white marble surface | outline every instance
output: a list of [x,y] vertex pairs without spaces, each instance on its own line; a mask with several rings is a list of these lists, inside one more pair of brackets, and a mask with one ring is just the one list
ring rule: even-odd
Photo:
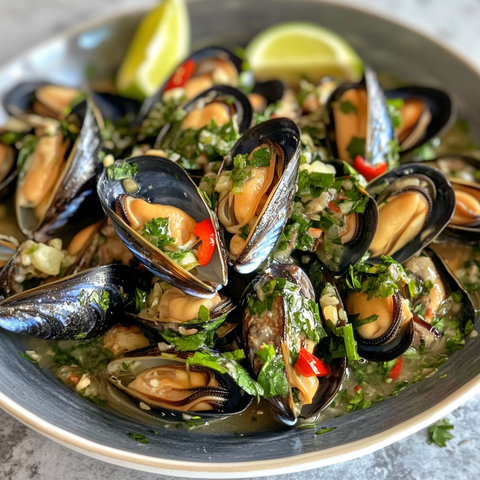
[[[480,465],[478,461],[480,422],[480,396],[476,396],[449,416],[455,427],[453,433],[455,437],[444,450],[426,443],[427,433],[423,431],[373,454],[345,463],[307,472],[268,478],[282,480],[333,479],[352,480],[407,480],[480,479]],[[24,426],[0,410],[0,479],[11,480],[37,479],[42,480],[159,480],[172,478],[128,470],[85,457],[51,441]],[[140,0],[0,0],[0,64],[31,46],[70,26],[89,19],[141,4],[148,5],[153,2]],[[480,67],[480,0],[343,0],[338,3],[362,6],[383,15],[390,15],[447,42],[454,48],[461,51]]]

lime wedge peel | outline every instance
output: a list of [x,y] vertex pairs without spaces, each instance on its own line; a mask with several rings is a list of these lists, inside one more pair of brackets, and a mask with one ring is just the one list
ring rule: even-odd
[[325,76],[336,77],[344,81],[357,81],[361,79],[363,68],[362,61],[346,41],[335,33],[327,29],[311,23],[301,22],[288,22],[279,24],[265,30],[256,36],[247,47],[245,54],[248,61],[257,78],[261,80],[279,78],[291,83],[297,83],[301,77],[306,77],[313,82],[317,82]]
[[117,79],[117,88],[120,94],[142,100],[156,92],[181,61],[188,55],[190,42],[190,26],[187,8],[184,0],[165,0],[145,16],[141,22],[136,32],[118,72]]

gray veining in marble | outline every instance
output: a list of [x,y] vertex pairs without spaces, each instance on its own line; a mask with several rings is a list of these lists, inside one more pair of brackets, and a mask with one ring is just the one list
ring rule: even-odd
[[[480,417],[477,413],[480,409],[480,396],[476,396],[448,416],[455,426],[453,433],[455,437],[444,450],[426,443],[427,435],[425,430],[370,455],[345,463],[307,472],[266,478],[279,480],[336,479],[348,480],[467,479],[480,478],[480,464],[477,459],[480,442]],[[139,480],[166,480],[172,478],[125,469],[83,456],[53,442],[26,427],[5,413],[0,411],[0,479],[11,480],[37,479],[42,480],[116,480],[120,479]],[[148,1],[122,0],[0,0],[0,64],[43,39],[72,25],[125,8],[153,3]],[[480,67],[480,0],[350,0],[337,3],[361,5],[384,14],[390,14],[446,41],[458,50],[464,51],[466,55]]]

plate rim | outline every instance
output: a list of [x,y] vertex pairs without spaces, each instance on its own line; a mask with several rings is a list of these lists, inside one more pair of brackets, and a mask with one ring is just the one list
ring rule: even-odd
[[[411,435],[440,419],[480,392],[480,373],[441,401],[420,414],[382,432],[363,439],[318,451],[281,458],[254,461],[225,463],[190,462],[179,460],[173,460],[134,453],[130,451],[109,447],[89,440],[51,424],[17,404],[4,393],[0,391],[0,407],[5,411],[30,428],[52,440],[66,447],[95,459],[124,467],[152,473],[188,478],[242,478],[256,476],[278,475],[313,469],[355,459],[374,452]],[[399,26],[423,37],[439,46],[462,63],[477,76],[480,84],[480,66],[458,48],[430,31],[403,18],[397,18],[384,11],[378,11],[372,6],[353,4],[347,0],[304,0],[313,3],[320,3],[362,12]],[[88,29],[95,29],[116,18],[131,14],[145,13],[151,9],[145,4],[141,6],[123,7],[118,11],[79,23],[50,36],[30,48],[24,49],[0,65],[0,69],[7,69],[23,57],[31,55],[36,51],[46,47],[51,43],[78,35]],[[203,0],[186,0],[190,2],[200,2]]]

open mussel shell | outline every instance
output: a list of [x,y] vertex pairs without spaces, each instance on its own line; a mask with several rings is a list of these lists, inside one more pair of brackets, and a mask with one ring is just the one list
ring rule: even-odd
[[[218,62],[224,63],[225,67],[225,75],[217,79],[212,78],[210,82],[200,82],[197,80],[199,90],[192,95],[194,96],[211,87],[215,84],[220,84],[237,86],[238,82],[238,77],[241,71],[242,60],[231,52],[225,48],[212,46],[201,49],[193,53],[177,67],[172,74],[159,89],[157,92],[145,100],[142,106],[138,117],[135,123],[140,124],[148,115],[153,106],[162,101],[165,92],[179,88],[184,88],[188,81],[204,75],[209,69],[209,63]],[[198,89],[194,88],[192,92]]]
[[192,295],[207,298],[214,296],[217,290],[227,284],[227,264],[222,241],[218,233],[219,228],[217,219],[205,202],[203,197],[184,169],[168,159],[155,156],[132,157],[128,162],[137,164],[138,172],[133,179],[139,189],[133,195],[148,202],[177,207],[185,212],[198,222],[208,218],[212,221],[216,234],[215,249],[211,260],[206,267],[197,266],[195,271],[188,271],[178,265],[164,253],[154,246],[128,225],[115,211],[115,202],[119,196],[125,193],[121,181],[109,180],[106,170],[100,177],[97,188],[99,197],[105,212],[109,217],[116,232],[135,257],[150,271],[166,282]]
[[[53,84],[46,81],[35,81],[31,82],[23,82],[17,85],[3,97],[3,106],[11,116],[16,116],[33,111],[39,115],[57,118],[63,118],[65,111],[70,105],[74,101],[82,95],[82,91],[76,88]],[[123,118],[132,121],[139,111],[141,104],[136,100],[105,92],[97,92],[93,91],[88,94],[100,111],[103,118],[115,123]]]
[[[230,86],[221,85],[214,86],[202,92],[197,96],[191,100],[182,107],[187,113],[187,114],[195,110],[200,109],[213,102],[218,103],[223,103],[229,111],[230,118],[235,118],[235,122],[238,127],[238,132],[243,133],[250,127],[253,115],[252,107],[246,95],[239,90]],[[167,124],[161,131],[158,136],[155,143],[155,148],[162,148],[167,140],[169,135],[173,134],[174,129],[174,124]]]
[[[186,359],[193,354],[187,352],[169,353],[161,352],[156,344],[144,348],[128,352],[123,356],[113,359],[107,367],[111,384],[124,394],[124,398],[145,411],[166,421],[176,421],[189,420],[193,416],[198,420],[210,421],[223,419],[242,412],[251,404],[252,398],[241,390],[228,374],[222,374],[215,370],[196,365],[189,365],[190,372],[204,372],[216,380],[217,386],[193,388],[190,395],[185,395],[186,399],[176,404],[155,398],[151,395],[148,396],[129,386],[136,377],[144,372],[157,367],[164,369],[171,367],[184,371]],[[210,410],[181,410],[182,404],[201,399],[202,397],[211,401],[214,408]]]
[[96,177],[102,167],[97,158],[102,144],[100,131],[94,111],[90,102],[84,101],[78,105],[71,113],[72,117],[80,120],[81,128],[75,142],[67,154],[66,162],[61,173],[52,190],[37,206],[30,205],[27,199],[23,195],[22,182],[31,162],[27,162],[20,173],[16,193],[16,211],[18,224],[22,232],[29,237],[34,236],[36,241],[43,242],[58,235],[60,230],[70,223],[75,223],[75,229],[82,228],[102,216],[101,211],[95,191]]
[[286,88],[284,83],[279,80],[269,80],[261,82],[256,82],[250,94],[258,95],[264,99],[264,103],[263,107],[266,107],[268,105],[276,103],[282,99]]
[[232,312],[235,307],[232,301],[228,298],[221,294],[220,293],[221,302],[210,310],[210,316],[208,322],[195,321],[191,320],[186,322],[172,321],[162,321],[155,318],[147,317],[144,315],[132,314],[137,320],[153,330],[158,332],[171,331],[183,335],[188,335],[197,333],[204,330],[210,324],[214,323],[231,312]]
[[[420,164],[407,164],[396,168],[378,177],[367,185],[367,191],[375,200],[379,208],[379,221],[377,231],[370,248],[378,242],[380,243],[384,235],[388,236],[388,248],[384,247],[380,255],[370,257],[368,263],[381,263],[381,254],[390,256],[401,264],[419,252],[439,235],[448,224],[454,211],[455,203],[455,196],[451,184],[441,172],[433,168]],[[390,212],[382,214],[382,209],[388,204],[387,200],[394,196],[399,197],[405,193],[416,193],[426,209],[423,223],[416,226],[418,233],[409,240],[408,229],[412,228],[413,218],[403,226],[401,232],[392,232],[389,222],[396,220],[395,212]],[[398,203],[399,207],[404,209],[403,204]],[[396,243],[392,246],[392,238]],[[409,212],[403,209],[403,213]],[[411,212],[413,216],[417,212]]]
[[[300,156],[300,132],[296,124],[289,119],[277,118],[260,124],[250,129],[240,138],[224,161],[219,172],[219,176],[223,171],[232,169],[235,156],[241,154],[249,154],[260,145],[263,139],[268,139],[278,145],[283,150],[283,173],[278,181],[271,191],[265,204],[255,223],[251,228],[244,248],[238,256],[229,255],[229,259],[240,274],[248,274],[259,268],[271,253],[287,221],[297,181]],[[231,235],[225,231],[226,243],[230,243]]]
[[[286,315],[287,308],[285,303],[287,300],[282,298],[278,314],[255,316],[251,315],[248,306],[245,310],[243,321],[243,339],[245,352],[254,376],[258,376],[261,366],[255,356],[263,344],[273,345],[277,353],[282,355],[285,365],[290,365],[290,358],[285,358],[285,354],[288,350],[290,330],[290,320]],[[311,404],[302,406],[300,411],[295,407],[291,386],[287,397],[277,396],[266,398],[269,404],[274,412],[282,422],[288,425],[294,425],[298,418],[309,418],[315,415],[328,405],[339,387],[338,383],[342,380],[345,365],[340,362],[332,367],[332,373],[328,376],[319,379],[319,385],[313,397]],[[258,298],[255,286],[260,282],[272,280],[277,277],[284,278],[299,287],[298,294],[309,300],[315,301],[315,293],[312,285],[308,277],[302,269],[293,265],[273,264],[268,271],[261,275],[252,283],[246,298]],[[288,379],[287,369],[283,372]]]
[[[389,142],[394,138],[392,122],[389,116],[384,93],[379,83],[375,72],[369,67],[365,65],[364,72],[364,78],[362,82],[354,84],[350,83],[341,85],[332,93],[327,103],[327,109],[330,121],[327,127],[327,134],[326,138],[331,152],[334,158],[344,160],[350,163],[355,159],[347,156],[338,147],[337,142],[339,133],[340,125],[336,125],[335,116],[335,110],[338,107],[342,97],[348,90],[353,89],[361,91],[366,91],[366,104],[367,113],[365,134],[358,132],[352,132],[351,140],[354,137],[365,140],[365,154],[362,156],[369,161],[372,165],[385,164],[390,148]],[[346,115],[359,115],[358,109],[357,112],[351,111]]]
[[355,338],[357,342],[357,351],[360,357],[370,361],[381,362],[390,361],[402,355],[410,346],[412,342],[414,333],[414,324],[412,320],[403,323],[403,311],[402,306],[403,298],[401,293],[398,292],[393,295],[393,303],[392,320],[390,326],[385,333],[378,337],[367,339],[363,337],[355,330]]
[[134,293],[137,284],[146,273],[123,265],[111,265],[91,269],[10,297],[0,303],[0,328],[26,336],[48,339],[65,339],[92,338],[98,335],[113,323],[123,311],[127,295]]
[[[419,86],[408,86],[390,90],[385,92],[387,99],[403,99],[404,105],[400,110],[404,122],[408,121],[408,127],[404,132],[400,131],[400,136],[399,140],[402,154],[407,153],[411,151],[439,135],[449,127],[455,119],[455,113],[450,96],[443,91],[435,88]],[[412,109],[411,118],[407,117],[407,112]]]
[[[344,247],[342,255],[339,262],[328,261],[327,267],[331,272],[337,275],[342,275],[348,270],[349,266],[358,262],[366,253],[376,233],[378,221],[378,211],[377,204],[370,196],[363,213],[355,213],[355,232],[352,239],[343,245]],[[344,166],[344,162],[333,161],[328,163],[336,168],[336,177],[341,177],[345,175]],[[316,253],[320,260],[324,260],[328,254],[322,248],[321,244]],[[362,190],[366,196],[369,196],[367,192]]]

